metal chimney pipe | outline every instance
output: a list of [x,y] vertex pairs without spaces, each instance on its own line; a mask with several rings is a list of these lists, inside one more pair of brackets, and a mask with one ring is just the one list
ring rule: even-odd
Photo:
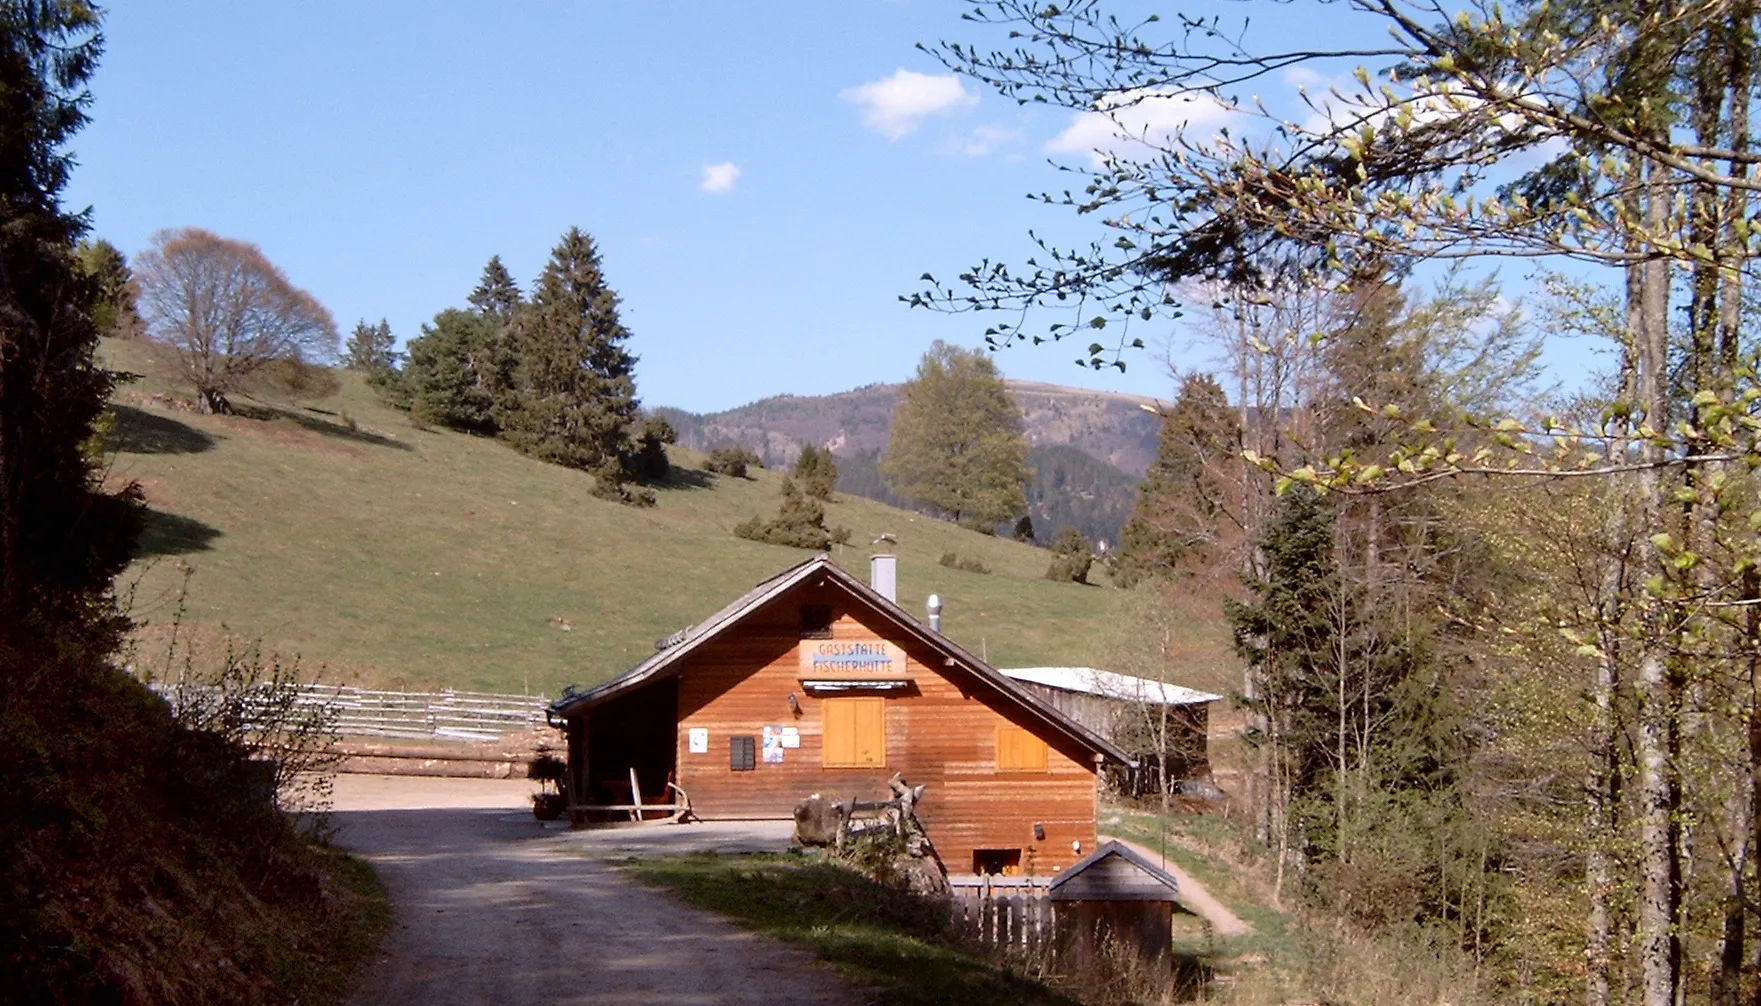
[[934,632],[941,633],[941,615],[943,608],[942,601],[938,594],[931,594],[927,601],[927,609],[929,621],[929,628]]
[[891,602],[897,603],[897,557],[888,553],[871,556],[871,585],[874,590]]

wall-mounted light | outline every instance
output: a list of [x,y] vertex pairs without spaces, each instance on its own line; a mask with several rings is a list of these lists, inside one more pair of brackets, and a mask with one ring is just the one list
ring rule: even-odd
[[1076,840],[1072,842],[1073,852],[1080,853],[1082,848],[1081,840]]
[[799,701],[795,693],[791,692],[787,694],[787,704],[792,714],[797,716],[801,715],[801,710]]
[[1043,823],[1036,822],[1033,826],[1033,833],[1036,840],[1043,841],[1047,837]]

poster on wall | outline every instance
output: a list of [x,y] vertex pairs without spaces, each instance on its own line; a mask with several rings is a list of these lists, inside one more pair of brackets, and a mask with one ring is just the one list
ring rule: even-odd
[[782,728],[781,746],[785,749],[798,749],[800,746],[800,737],[799,728],[792,726],[787,726]]
[[688,732],[688,752],[694,754],[706,754],[708,750],[708,728],[690,728]]
[[765,764],[779,764],[784,762],[784,728],[780,726],[774,726],[766,725],[762,731],[762,759]]

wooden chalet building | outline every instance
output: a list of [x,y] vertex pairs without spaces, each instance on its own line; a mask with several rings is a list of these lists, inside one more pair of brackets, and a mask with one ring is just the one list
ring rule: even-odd
[[902,610],[892,598],[893,556],[875,556],[876,590],[820,555],[772,577],[706,620],[662,641],[655,653],[620,676],[592,688],[568,691],[551,706],[552,719],[567,731],[570,810],[577,823],[605,816],[603,808],[674,802],[680,790],[701,819],[790,819],[797,802],[816,792],[838,799],[884,799],[892,774],[928,788],[916,811],[949,872],[1052,874],[1081,860],[1095,848],[1099,771],[1105,762],[1127,763],[1126,753]]

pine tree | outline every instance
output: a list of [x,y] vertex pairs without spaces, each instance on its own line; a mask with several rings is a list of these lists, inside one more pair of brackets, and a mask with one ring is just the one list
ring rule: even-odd
[[498,256],[494,255],[485,266],[479,283],[467,300],[474,311],[483,316],[499,319],[504,325],[511,320],[523,302],[519,287]]
[[1225,495],[1229,486],[1224,473],[1239,454],[1240,426],[1221,388],[1209,374],[1194,374],[1184,379],[1174,407],[1164,416],[1156,459],[1139,488],[1136,505],[1122,532],[1113,574],[1119,585],[1129,587],[1148,579],[1171,576],[1179,566],[1203,563],[1218,541]]
[[137,309],[137,290],[133,274],[125,255],[107,240],[101,238],[94,240],[81,240],[76,248],[79,271],[96,285],[96,296],[92,308],[92,318],[101,336],[113,338],[136,338],[143,333],[143,324]]
[[518,450],[541,459],[595,473],[601,495],[622,499],[628,495],[622,487],[635,463],[631,430],[639,415],[632,368],[637,361],[624,347],[629,335],[618,317],[618,295],[605,283],[592,237],[573,227],[555,248],[529,302],[517,312],[512,327],[515,363],[512,392],[499,412],[504,436]]
[[636,440],[637,451],[633,461],[633,469],[630,473],[633,478],[653,483],[664,481],[670,473],[670,463],[666,450],[666,445],[677,443],[678,435],[676,430],[666,419],[659,416],[647,416],[638,424]]
[[881,468],[889,488],[904,497],[937,509],[959,523],[988,526],[1016,517],[1026,510],[1025,486],[1029,478],[1023,419],[993,361],[982,352],[954,347],[938,340],[921,360],[914,378],[902,386]]
[[86,450],[113,387],[114,376],[99,365],[92,307],[100,292],[77,266],[73,246],[87,227],[83,215],[63,211],[59,200],[74,161],[65,146],[85,121],[89,95],[84,89],[102,46],[96,9],[84,4],[13,5],[0,14],[0,198],[6,226],[0,228],[0,682],[16,674],[42,678],[45,672],[25,655],[40,640],[64,651],[77,641],[104,648],[120,621],[106,602],[113,577],[127,564],[139,523],[138,488],[106,493],[100,471]]
[[343,364],[348,369],[362,372],[370,376],[396,367],[398,355],[394,349],[395,341],[387,321],[383,317],[377,325],[371,325],[363,320],[358,321],[346,343]]
[[474,312],[446,308],[407,345],[409,357],[403,373],[413,419],[420,423],[438,425],[482,435],[493,435],[499,431],[490,357],[493,330],[490,323]]
[[792,476],[806,495],[822,501],[830,501],[837,482],[838,468],[835,458],[830,450],[817,448],[809,444],[804,446],[792,470]]

